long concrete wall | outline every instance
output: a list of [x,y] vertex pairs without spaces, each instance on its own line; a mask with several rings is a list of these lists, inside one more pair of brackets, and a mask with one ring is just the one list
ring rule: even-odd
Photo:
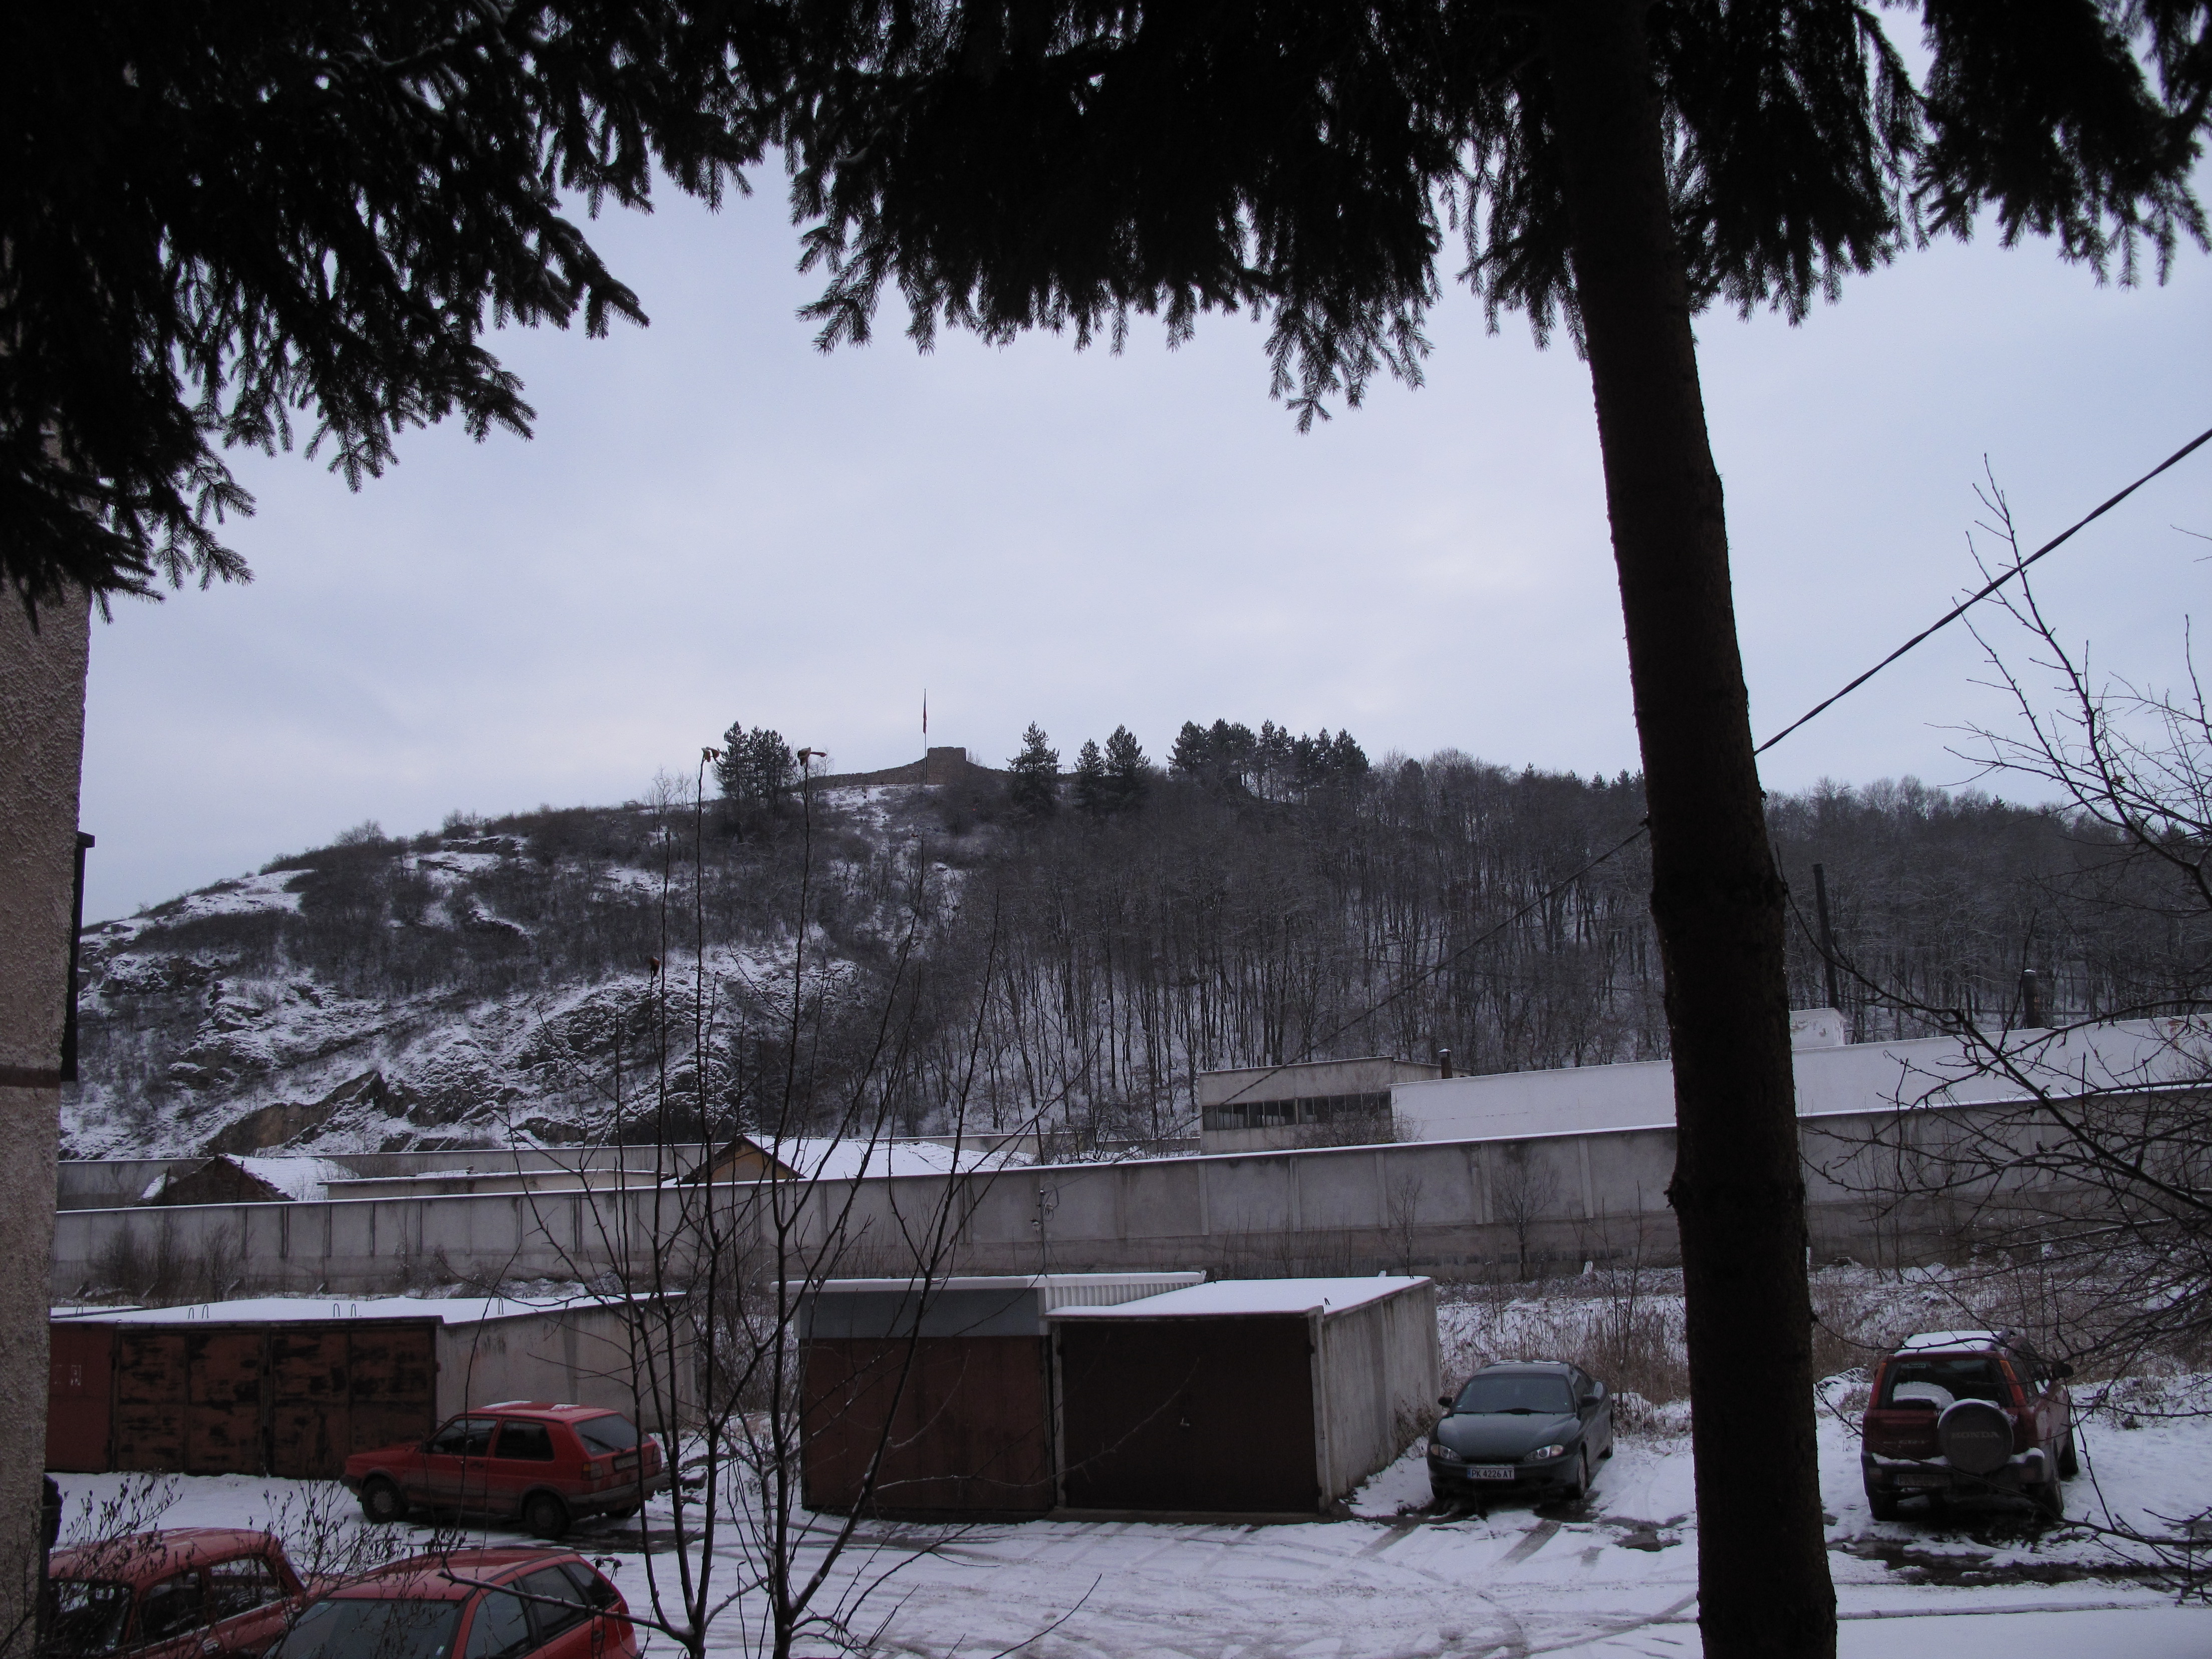
[[[1197,1268],[1238,1276],[1411,1270],[1455,1274],[1528,1256],[1570,1262],[1635,1251],[1655,1263],[1674,1259],[1677,1239],[1663,1193],[1674,1168],[1674,1130],[1643,1128],[1521,1138],[1014,1169],[990,1175],[906,1176],[824,1183],[799,1194],[761,1185],[522,1192],[301,1203],[65,1211],[58,1215],[52,1284],[57,1297],[175,1282],[196,1295],[271,1290],[368,1292],[422,1285],[620,1274],[635,1289],[686,1272],[697,1249],[701,1205],[713,1203],[717,1236],[757,1256],[770,1230],[769,1200],[796,1209],[782,1236],[829,1273],[902,1272],[945,1220],[951,1270],[975,1273]],[[1913,1167],[2002,1118],[1987,1107],[1832,1115],[1802,1124],[1814,1249],[1819,1255],[1923,1261],[1956,1247],[1971,1206],[1962,1195],[1905,1197]]]

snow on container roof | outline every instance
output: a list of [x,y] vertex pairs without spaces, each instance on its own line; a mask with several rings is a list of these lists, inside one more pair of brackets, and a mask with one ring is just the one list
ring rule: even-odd
[[786,1287],[798,1300],[802,1336],[812,1339],[875,1339],[915,1334],[929,1337],[1045,1336],[1047,1318],[1061,1307],[1114,1305],[1149,1299],[1201,1284],[1204,1275],[1196,1272],[1143,1273],[957,1276],[927,1284],[910,1278],[854,1279]]
[[[1042,1289],[1047,1294],[1048,1306],[1062,1305],[1053,1298],[1063,1293],[1079,1303],[1082,1292],[1131,1287],[1148,1287],[1147,1293],[1202,1284],[1206,1274],[1197,1270],[1149,1273],[1050,1273],[996,1275],[958,1275],[936,1279],[928,1285],[930,1292],[1026,1289]],[[793,1283],[787,1287],[795,1293],[826,1295],[903,1293],[913,1291],[920,1281],[911,1278],[853,1278],[825,1280],[811,1286]]]
[[1054,1320],[1078,1319],[1195,1317],[1317,1313],[1332,1316],[1389,1297],[1431,1281],[1422,1277],[1379,1275],[1367,1278],[1330,1278],[1213,1281],[1113,1306],[1061,1306],[1048,1316]]
[[585,1295],[551,1301],[531,1301],[503,1297],[265,1297],[161,1308],[115,1308],[60,1307],[51,1310],[51,1318],[81,1323],[155,1325],[193,1323],[252,1324],[321,1321],[435,1320],[447,1325],[467,1324],[653,1300],[646,1294],[628,1297]]

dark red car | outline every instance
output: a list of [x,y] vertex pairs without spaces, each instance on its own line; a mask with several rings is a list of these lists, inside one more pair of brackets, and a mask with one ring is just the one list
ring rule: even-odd
[[48,1561],[53,1613],[48,1651],[71,1659],[127,1653],[134,1659],[180,1659],[216,1653],[259,1655],[276,1641],[306,1599],[307,1590],[275,1536],[259,1530],[179,1528],[56,1550]]
[[606,1578],[574,1552],[511,1547],[461,1550],[411,1558],[349,1581],[307,1607],[267,1659],[636,1659],[638,1644],[623,1599]]
[[1936,1498],[2000,1492],[2019,1492],[2055,1516],[2063,1507],[2062,1480],[2078,1474],[2070,1398],[2064,1383],[2072,1367],[2045,1360],[2021,1334],[2009,1330],[1926,1333],[1910,1337],[1877,1365],[1863,1425],[1862,1461],[1864,1488],[1875,1518],[1894,1519],[1902,1498],[1920,1493]]
[[451,1419],[427,1441],[355,1454],[347,1458],[342,1479],[358,1493],[368,1518],[381,1523],[402,1520],[411,1509],[472,1513],[518,1519],[538,1537],[558,1539],[575,1519],[599,1513],[622,1519],[635,1512],[646,1495],[666,1488],[668,1480],[659,1446],[618,1412],[596,1407],[518,1401],[487,1407]]

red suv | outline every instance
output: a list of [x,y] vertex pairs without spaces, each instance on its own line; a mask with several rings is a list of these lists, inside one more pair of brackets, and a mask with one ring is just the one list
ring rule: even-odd
[[137,1659],[179,1659],[215,1653],[259,1654],[282,1635],[289,1620],[305,1600],[306,1590],[275,1536],[259,1530],[182,1528],[57,1549],[49,1559],[52,1623],[48,1652],[70,1659],[87,1659],[128,1651]]
[[1936,1498],[1998,1491],[2020,1492],[2054,1516],[2062,1511],[2062,1480],[2078,1473],[2069,1396],[2063,1382],[2073,1373],[2069,1364],[2045,1361],[2020,1334],[2008,1331],[1923,1333],[1909,1338],[1877,1366],[1863,1425],[1862,1475],[1874,1517],[1894,1519],[1901,1498],[1918,1492]]
[[659,1446],[619,1413],[603,1408],[514,1401],[488,1407],[451,1419],[425,1442],[353,1454],[345,1462],[343,1480],[359,1494],[365,1514],[376,1522],[399,1522],[411,1509],[472,1512],[519,1519],[535,1535],[557,1540],[575,1518],[599,1513],[622,1519],[635,1512],[646,1496],[668,1486]]
[[626,1604],[611,1583],[574,1553],[511,1547],[460,1550],[409,1559],[350,1581],[308,1607],[267,1659],[636,1659],[638,1646]]

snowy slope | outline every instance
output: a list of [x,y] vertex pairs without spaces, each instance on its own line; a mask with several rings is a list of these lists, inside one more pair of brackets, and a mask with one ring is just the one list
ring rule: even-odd
[[[647,1082],[640,1066],[657,1018],[683,1029],[702,993],[720,1018],[730,998],[786,999],[794,942],[775,915],[730,921],[695,956],[688,918],[694,887],[679,838],[629,808],[550,814],[513,834],[463,823],[438,836],[319,849],[85,931],[81,949],[82,1081],[64,1101],[64,1157],[167,1156],[206,1152],[330,1152],[581,1141],[613,1133],[617,1090],[634,1103]],[[817,853],[816,890],[838,899],[839,932],[809,932],[810,987],[837,981],[876,923],[857,890],[874,859],[899,856],[898,790],[836,791],[817,810],[837,830]],[[696,1074],[679,1063],[672,1083],[686,1091]]]

